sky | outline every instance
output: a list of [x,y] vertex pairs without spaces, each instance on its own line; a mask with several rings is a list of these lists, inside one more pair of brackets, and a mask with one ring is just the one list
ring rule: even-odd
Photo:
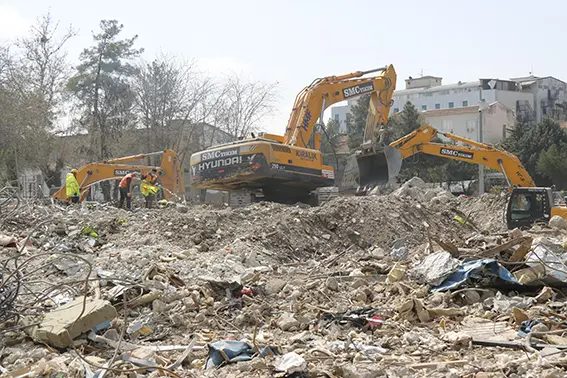
[[[565,18],[567,14],[567,0],[503,0],[458,2],[445,0],[350,1],[322,0],[208,0],[159,0],[100,0],[89,2],[65,0],[0,0],[0,41],[12,39],[25,34],[35,19],[50,10],[53,18],[60,21],[62,27],[72,24],[80,33],[68,45],[70,60],[75,63],[83,48],[91,45],[92,35],[102,19],[116,19],[124,24],[123,37],[139,34],[139,46],[145,48],[144,58],[150,59],[161,52],[197,61],[201,69],[215,75],[237,72],[252,80],[278,82],[279,96],[276,113],[262,120],[261,128],[274,133],[283,134],[297,92],[317,77],[336,75],[393,64],[398,74],[397,89],[403,89],[407,76],[433,75],[441,76],[445,84],[488,78],[509,78],[529,75],[552,76],[567,81],[567,51],[565,47]],[[326,110],[325,119],[330,118],[330,110]]]

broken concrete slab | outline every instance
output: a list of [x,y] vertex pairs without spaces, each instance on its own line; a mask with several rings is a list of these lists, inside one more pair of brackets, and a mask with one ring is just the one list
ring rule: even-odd
[[[116,309],[107,301],[103,300],[95,300],[87,299],[85,302],[84,297],[80,297],[68,304],[60,307],[44,316],[39,325],[26,329],[32,339],[59,348],[66,348],[70,346],[75,338],[100,324],[108,321],[114,319],[117,315]],[[28,319],[30,323],[37,323],[37,319]]]

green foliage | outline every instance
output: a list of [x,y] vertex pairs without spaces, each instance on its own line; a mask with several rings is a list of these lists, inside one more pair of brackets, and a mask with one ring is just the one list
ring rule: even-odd
[[543,121],[535,125],[518,124],[508,139],[502,143],[502,147],[506,150],[516,155],[532,177],[538,186],[550,186],[554,184],[560,187],[566,185],[561,178],[562,171],[554,172],[554,169],[561,167],[560,157],[565,157],[567,146],[567,135],[558,123],[549,118],[545,118]]
[[391,117],[386,127],[387,131],[386,136],[386,140],[390,142],[395,140],[408,134],[419,128],[421,125],[421,118],[419,112],[412,103],[408,101],[404,106],[401,112]]
[[137,36],[125,39],[118,39],[123,29],[123,25],[114,20],[101,20],[100,25],[101,31],[97,34],[93,34],[94,43],[91,47],[84,49],[80,56],[81,63],[77,68],[77,72],[69,81],[67,86],[69,91],[75,96],[83,109],[82,124],[86,126],[92,139],[92,144],[95,148],[91,153],[97,158],[102,159],[110,157],[111,153],[109,146],[112,135],[121,131],[133,123],[133,109],[135,102],[135,96],[131,86],[132,79],[138,71],[137,67],[133,64],[133,60],[141,54],[144,50],[134,48]]
[[349,148],[353,151],[361,146],[364,134],[370,101],[370,95],[363,95],[357,100],[356,104],[351,107],[350,114],[347,114],[346,122],[347,132],[349,139]]
[[330,118],[326,125],[325,129],[326,133],[321,131],[321,150],[323,154],[332,154],[336,152],[338,148],[340,140],[340,124],[336,121]]
[[550,180],[559,189],[567,189],[567,175],[565,174],[567,171],[567,144],[563,143],[557,143],[559,144],[554,144],[546,150],[540,152],[536,165],[536,172],[542,176]]

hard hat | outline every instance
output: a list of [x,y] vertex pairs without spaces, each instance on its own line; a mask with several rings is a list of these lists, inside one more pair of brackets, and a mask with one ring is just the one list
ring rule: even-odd
[[73,169],[72,168],[71,173],[76,174],[78,173],[78,170],[77,169]]

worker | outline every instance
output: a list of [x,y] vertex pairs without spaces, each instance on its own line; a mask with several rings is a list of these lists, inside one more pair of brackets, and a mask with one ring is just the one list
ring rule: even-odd
[[132,203],[131,201],[132,193],[131,189],[133,180],[137,177],[136,173],[129,173],[124,176],[121,180],[119,186],[120,197],[119,201],[118,208],[122,208],[125,200],[126,200],[126,206],[127,210],[132,210]]
[[152,208],[156,193],[159,191],[159,187],[157,185],[157,171],[158,170],[154,169],[149,173],[142,177],[141,190],[142,195],[145,196],[146,208]]
[[77,169],[72,169],[66,176],[66,184],[65,182],[66,190],[66,195],[70,198],[70,202],[75,204],[80,202],[80,188],[79,184],[77,180],[77,176],[78,172]]

